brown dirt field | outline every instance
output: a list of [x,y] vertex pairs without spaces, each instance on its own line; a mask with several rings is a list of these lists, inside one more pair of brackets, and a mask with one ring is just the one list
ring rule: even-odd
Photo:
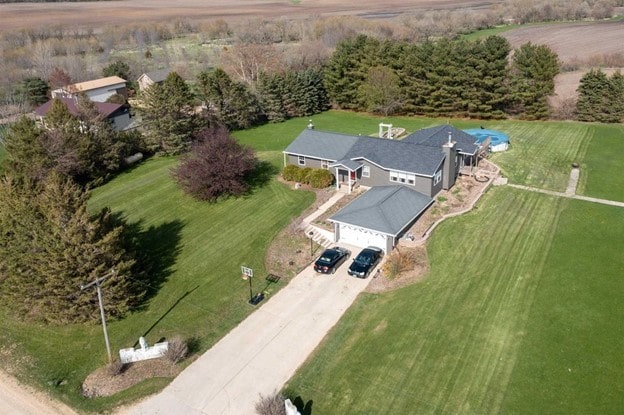
[[535,44],[546,44],[557,53],[562,62],[568,62],[575,59],[580,59],[592,56],[617,53],[624,53],[624,21],[617,22],[592,22],[539,25],[534,25],[523,27],[502,33],[502,35],[509,40],[513,47],[517,47],[529,41]]
[[359,15],[372,18],[394,16],[408,12],[432,9],[488,8],[498,1],[481,0],[387,0],[382,2],[378,0],[302,0],[298,2],[287,0],[268,1],[264,0],[242,0],[235,2],[224,0],[212,0],[208,2],[200,0],[178,0],[174,2],[163,0],[123,0],[106,2],[56,3],[22,3],[0,4],[1,24],[0,31],[58,25],[72,25],[80,27],[95,27],[108,24],[142,23],[152,21],[169,21],[182,18],[196,20],[203,20],[216,18],[231,19],[235,18],[280,17],[300,18],[314,16],[345,15]]

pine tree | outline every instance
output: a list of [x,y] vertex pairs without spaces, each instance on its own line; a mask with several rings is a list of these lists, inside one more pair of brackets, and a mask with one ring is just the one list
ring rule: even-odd
[[559,73],[559,63],[557,55],[546,45],[534,45],[529,42],[521,46],[514,54],[511,72],[511,85],[512,99],[517,106],[517,111],[522,116],[528,119],[541,119],[549,117],[549,110],[547,97],[554,92],[554,77]]
[[206,104],[208,113],[210,118],[219,124],[223,124],[230,129],[238,129],[247,128],[259,122],[260,118],[260,111],[259,104],[255,96],[251,93],[246,85],[232,80],[226,72],[218,68],[212,71],[200,73],[198,77],[198,84],[199,94]]
[[577,90],[579,95],[576,108],[577,118],[581,121],[603,121],[605,117],[605,101],[609,93],[609,80],[606,74],[601,69],[591,70],[584,74],[580,80]]
[[49,86],[47,82],[40,78],[36,77],[30,77],[32,78],[27,78],[22,81],[19,87],[19,92],[26,97],[26,99],[30,104],[34,106],[39,105],[44,103],[48,100],[47,95],[49,90]]
[[41,137],[42,133],[33,120],[24,116],[10,126],[4,139],[4,145],[7,155],[7,160],[6,165],[9,171],[15,176],[19,178],[26,178],[37,180],[46,176],[50,165],[48,154]]
[[155,153],[166,154],[178,154],[184,151],[190,143],[193,136],[202,125],[202,121],[195,111],[194,106],[194,97],[185,81],[176,72],[171,72],[162,84],[153,84],[142,92],[141,97],[142,104],[136,108],[142,119],[147,149]]
[[113,225],[109,213],[104,210],[97,218],[92,218],[87,211],[88,194],[69,180],[52,173],[44,182],[34,183],[29,180],[18,180],[7,177],[0,180],[0,300],[18,316],[30,320],[59,324],[98,320],[97,298],[90,292],[80,292],[80,286],[114,269],[115,273],[103,283],[103,293],[106,312],[109,317],[121,317],[143,297],[135,282],[129,279],[134,262],[128,253],[124,250],[122,236],[123,228]]

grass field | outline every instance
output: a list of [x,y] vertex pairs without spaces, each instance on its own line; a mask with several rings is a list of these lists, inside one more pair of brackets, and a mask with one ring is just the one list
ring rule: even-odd
[[[624,282],[619,276],[624,262],[618,253],[623,249],[624,211],[618,208],[599,206],[506,188],[496,188],[487,193],[476,211],[449,221],[436,230],[428,248],[432,267],[428,276],[421,282],[392,293],[361,296],[308,362],[288,384],[287,393],[312,402],[313,414],[369,414],[398,413],[430,414],[623,413],[624,403],[621,398],[624,386],[624,359],[619,352],[624,344],[624,311],[620,306]],[[610,246],[597,248],[606,237]]]
[[[624,345],[624,310],[620,306],[624,284],[620,276],[624,261],[619,253],[624,249],[624,209],[519,191],[508,188],[492,188],[473,212],[441,224],[427,247],[432,269],[422,282],[394,292],[379,295],[363,294],[286,387],[286,393],[312,406],[311,414],[360,414],[403,413],[431,414],[624,413],[624,402],[620,398],[624,390],[624,359],[619,352]],[[618,156],[624,149],[624,126],[579,123],[495,121],[483,125],[509,133],[512,143],[511,150],[492,157],[512,183],[562,191],[567,183],[571,161],[581,163],[580,194],[624,201]],[[461,129],[468,125],[453,121]]]
[[[264,252],[275,234],[312,202],[313,193],[292,191],[273,180],[247,197],[222,201],[215,204],[197,202],[184,195],[172,181],[169,172],[177,160],[168,157],[148,161],[94,191],[91,201],[93,211],[106,206],[123,215],[129,223],[137,224],[140,229],[139,240],[144,250],[154,260],[156,272],[149,288],[156,292],[144,309],[121,321],[109,322],[109,331],[113,350],[134,345],[142,334],[151,344],[163,337],[180,336],[193,339],[196,352],[207,349],[253,310],[246,302],[249,294],[247,282],[240,279],[240,266],[244,264],[254,268],[257,276],[254,289],[260,291],[265,287]],[[3,317],[0,321],[0,346],[21,349],[28,358],[19,364],[21,378],[44,387],[73,406],[88,410],[101,410],[126,399],[162,387],[163,380],[153,380],[112,399],[87,400],[80,396],[80,385],[88,373],[105,362],[105,349],[100,325],[54,328],[23,324]],[[273,292],[279,287],[271,286]]]
[[[300,376],[293,381],[290,388],[315,403],[315,414],[324,414],[323,408],[336,407],[362,408],[361,413],[376,400],[397,393],[395,410],[418,404],[423,412],[478,412],[503,407],[517,411],[527,389],[496,386],[523,383],[522,371],[532,370],[529,363],[544,345],[539,329],[527,329],[540,322],[532,311],[549,305],[536,293],[538,284],[555,284],[547,273],[562,261],[552,259],[551,251],[572,241],[575,235],[560,240],[560,221],[590,217],[597,212],[579,210],[578,205],[554,198],[504,189],[489,192],[477,211],[444,225],[436,231],[430,250],[432,274],[421,283],[390,294],[361,297]],[[118,322],[110,322],[109,327],[113,349],[131,346],[144,334],[150,343],[176,334],[194,338],[194,350],[204,351],[251,311],[245,300],[248,294],[246,283],[239,278],[239,265],[247,264],[263,275],[264,253],[272,237],[312,202],[312,194],[291,191],[273,180],[247,197],[210,204],[195,202],[180,192],[168,175],[176,159],[160,158],[147,161],[94,191],[90,205],[94,211],[107,205],[137,227],[142,248],[150,254],[158,270],[150,287],[154,294],[145,308]],[[511,136],[512,150],[492,156],[512,182],[563,191],[573,160],[581,163],[581,192],[591,196],[623,200],[624,179],[618,175],[618,155],[624,151],[624,127],[577,123],[451,120],[459,129],[482,126],[502,130]],[[18,378],[39,386],[82,410],[102,410],[162,388],[167,379],[154,379],[109,399],[86,400],[80,396],[80,384],[87,374],[106,361],[100,325],[54,328],[20,323],[2,315],[0,329],[0,362],[9,370],[19,369]],[[283,150],[307,125],[308,117],[233,133],[241,142],[257,149],[261,158],[281,167]],[[330,110],[311,118],[317,129],[367,135],[376,135],[381,118]],[[411,131],[449,121],[445,119],[396,117],[382,119]],[[602,212],[597,229],[617,231],[618,210]],[[604,244],[592,232],[583,250],[596,250]],[[439,373],[428,386],[419,382],[425,373]],[[534,341],[534,348],[519,349],[521,340]],[[396,373],[395,366],[409,367],[409,373]],[[614,346],[612,340],[605,339],[606,348]],[[582,251],[568,256],[582,258]],[[613,252],[623,248],[615,242]],[[319,383],[309,380],[319,375]]]

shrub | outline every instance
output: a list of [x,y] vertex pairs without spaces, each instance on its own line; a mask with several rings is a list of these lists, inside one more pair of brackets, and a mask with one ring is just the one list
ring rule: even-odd
[[383,267],[383,273],[390,279],[397,277],[400,273],[408,271],[414,268],[418,260],[418,256],[416,252],[417,251],[409,250],[400,251],[397,249],[391,253]]
[[322,169],[315,169],[307,167],[305,168],[300,168],[295,165],[287,165],[283,170],[282,175],[285,180],[298,182],[310,185],[315,188],[324,188],[329,186],[333,181],[333,175],[328,170]]
[[290,165],[285,166],[282,172],[282,176],[284,180],[291,181],[295,181],[298,176],[299,172],[299,167],[293,164],[288,164]]
[[333,181],[333,176],[328,170],[322,169],[314,169],[310,174],[309,179],[310,179],[309,183],[312,187],[317,188],[325,188],[331,185]]
[[273,392],[273,393],[267,396],[260,395],[260,400],[255,404],[256,413],[260,415],[286,415],[286,411],[284,402],[285,400],[284,396],[277,392]]
[[166,358],[175,364],[181,361],[187,356],[188,352],[188,343],[177,336],[169,340],[168,350],[165,355]]

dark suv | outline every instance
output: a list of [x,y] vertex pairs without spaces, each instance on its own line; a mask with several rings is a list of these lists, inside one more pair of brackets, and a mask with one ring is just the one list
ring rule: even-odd
[[361,251],[353,261],[348,270],[348,274],[354,276],[361,278],[366,278],[381,259],[383,255],[383,251],[379,248],[375,247],[367,247]]
[[350,251],[340,247],[335,247],[330,249],[326,249],[323,253],[317,260],[314,264],[314,271],[321,273],[335,273],[336,269],[350,256]]

